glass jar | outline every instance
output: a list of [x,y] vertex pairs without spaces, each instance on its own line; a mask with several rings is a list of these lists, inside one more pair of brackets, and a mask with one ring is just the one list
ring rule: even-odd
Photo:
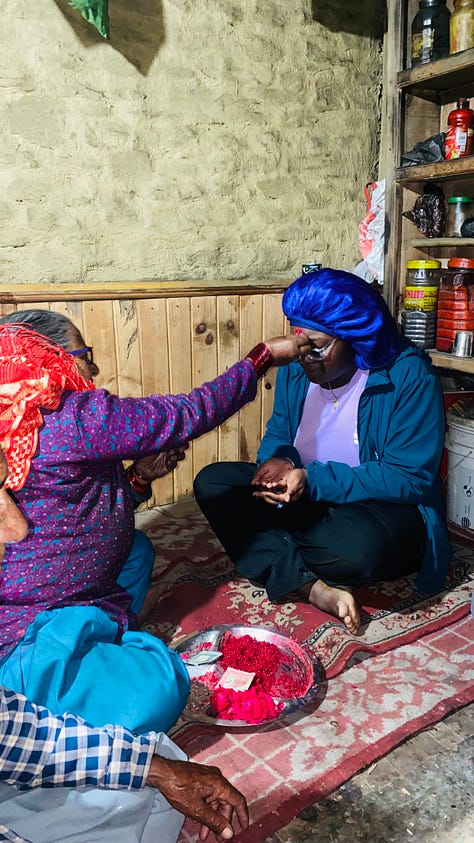
[[450,20],[450,53],[452,54],[466,50],[474,46],[474,0],[454,0],[454,6],[453,13]]
[[412,22],[411,33],[411,62],[412,66],[432,61],[449,55],[450,23],[451,12],[446,8],[446,0],[419,0],[419,9]]
[[458,237],[462,237],[461,228],[465,220],[474,216],[474,197],[460,196],[447,198],[447,236]]
[[457,331],[474,331],[474,260],[467,258],[453,258],[448,261],[447,269],[442,270],[438,301],[437,325],[436,334],[436,350],[451,353]]
[[437,260],[413,260],[407,262],[406,280],[403,310],[401,316],[401,327],[403,335],[417,346],[423,348],[434,348],[436,336],[436,316],[440,277],[441,263]]

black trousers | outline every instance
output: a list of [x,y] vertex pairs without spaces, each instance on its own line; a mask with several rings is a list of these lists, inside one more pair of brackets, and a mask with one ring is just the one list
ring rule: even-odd
[[420,569],[424,553],[426,534],[423,518],[415,505],[391,503],[373,500],[337,505],[325,502],[313,502],[304,496],[297,502],[279,509],[253,496],[250,484],[256,469],[255,463],[223,462],[209,465],[200,471],[193,484],[197,502],[239,572],[247,578],[264,585],[271,600],[276,600],[310,582],[321,578],[326,584],[355,586],[403,577]]

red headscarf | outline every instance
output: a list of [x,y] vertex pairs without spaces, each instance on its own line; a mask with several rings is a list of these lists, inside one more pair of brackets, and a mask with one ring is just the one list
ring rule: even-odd
[[7,458],[10,473],[5,485],[14,490],[23,488],[29,473],[32,459],[36,450],[38,438],[38,429],[42,423],[41,409],[53,410],[58,407],[63,391],[79,392],[94,389],[94,384],[80,375],[75,362],[61,347],[52,344],[45,337],[20,324],[0,324],[0,445]]

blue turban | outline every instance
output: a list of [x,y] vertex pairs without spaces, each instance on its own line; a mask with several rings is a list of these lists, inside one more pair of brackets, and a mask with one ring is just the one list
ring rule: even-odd
[[381,368],[391,362],[400,351],[400,335],[396,324],[381,294],[361,278],[349,272],[327,268],[307,273],[293,282],[284,293],[282,304],[283,310],[292,325],[325,333],[346,341],[354,348],[356,365],[361,369]]

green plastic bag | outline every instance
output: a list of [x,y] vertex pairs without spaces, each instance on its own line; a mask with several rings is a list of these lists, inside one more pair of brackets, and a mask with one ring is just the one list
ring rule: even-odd
[[95,26],[100,33],[105,38],[109,39],[109,27],[108,4],[108,0],[68,0],[69,5],[80,12],[85,19],[90,23]]

